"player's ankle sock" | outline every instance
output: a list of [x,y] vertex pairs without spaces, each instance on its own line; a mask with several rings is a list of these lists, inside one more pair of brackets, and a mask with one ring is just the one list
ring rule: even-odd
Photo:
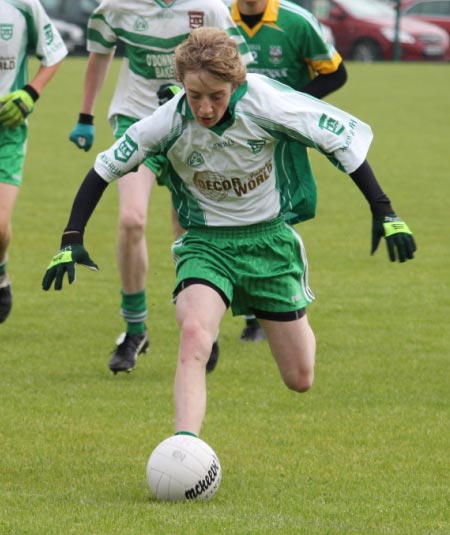
[[140,334],[146,331],[145,321],[147,318],[146,295],[144,290],[138,292],[130,294],[127,294],[122,291],[121,314],[127,324],[127,333],[131,335]]
[[195,434],[191,432],[185,431],[180,431],[175,433],[175,436],[180,435],[185,435],[192,436],[198,438],[198,435]]
[[0,264],[0,277],[4,275],[6,272],[6,262],[6,261],[2,263],[4,264]]

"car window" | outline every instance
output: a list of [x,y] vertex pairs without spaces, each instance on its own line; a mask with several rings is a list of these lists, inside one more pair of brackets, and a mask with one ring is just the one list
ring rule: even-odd
[[418,2],[413,4],[407,11],[408,14],[434,15],[449,16],[450,18],[450,1],[446,0],[439,0],[432,2]]
[[381,1],[371,0],[370,2],[358,0],[338,0],[336,3],[346,9],[350,14],[356,18],[385,17],[394,17],[394,9],[389,5]]

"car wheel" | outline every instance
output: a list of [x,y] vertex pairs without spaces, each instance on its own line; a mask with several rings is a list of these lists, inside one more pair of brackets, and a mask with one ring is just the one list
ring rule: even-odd
[[381,60],[383,59],[380,47],[375,41],[368,39],[364,39],[359,41],[354,44],[351,53],[351,59],[356,61],[371,62]]

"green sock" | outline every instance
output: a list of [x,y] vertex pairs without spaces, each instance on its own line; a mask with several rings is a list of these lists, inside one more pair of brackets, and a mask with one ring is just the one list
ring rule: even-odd
[[0,264],[0,277],[4,275],[6,272],[6,261],[2,264]]
[[147,319],[147,311],[145,290],[131,294],[125,294],[122,290],[121,314],[127,324],[127,333],[132,335],[145,333],[146,328],[145,320]]
[[175,436],[181,435],[185,435],[192,436],[196,438],[199,436],[191,432],[185,431],[180,431],[175,433]]

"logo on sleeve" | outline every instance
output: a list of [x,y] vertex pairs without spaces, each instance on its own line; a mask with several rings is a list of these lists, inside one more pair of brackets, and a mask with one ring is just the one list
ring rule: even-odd
[[335,119],[323,113],[319,121],[319,127],[324,130],[327,130],[334,134],[338,136],[345,130],[345,126]]
[[123,141],[119,145],[114,151],[114,155],[115,159],[121,162],[128,162],[132,156],[137,150],[137,144],[129,136],[125,134]]
[[44,29],[45,41],[46,45],[48,46],[52,44],[54,40],[54,37],[53,28],[51,24],[48,24],[44,26],[43,31]]

